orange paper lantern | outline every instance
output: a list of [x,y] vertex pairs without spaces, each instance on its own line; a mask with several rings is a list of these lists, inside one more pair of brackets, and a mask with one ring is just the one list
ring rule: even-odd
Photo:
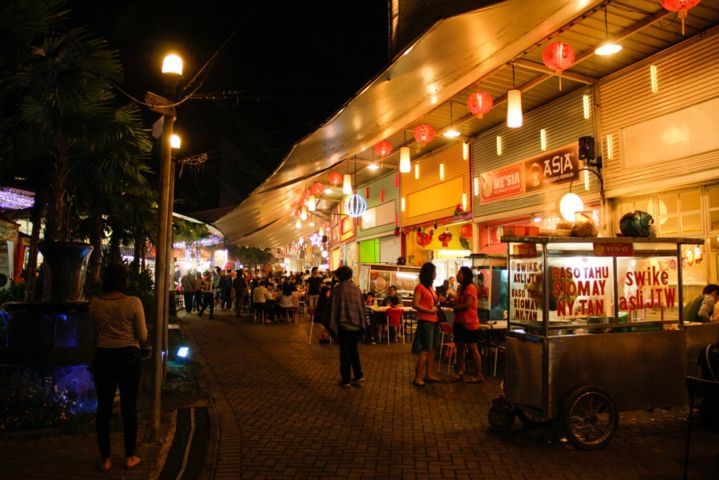
[[662,0],[661,3],[663,8],[664,8],[668,11],[674,12],[678,12],[681,19],[682,29],[682,35],[686,34],[685,33],[685,29],[684,22],[688,14],[688,11],[696,6],[700,3],[700,0]]
[[460,227],[460,237],[467,239],[468,239],[472,238],[473,234],[472,229],[472,224],[470,223],[466,223]]
[[414,132],[414,137],[416,141],[422,144],[427,144],[431,142],[435,137],[436,133],[435,129],[431,126],[427,124],[422,124],[415,127]]
[[313,195],[318,196],[322,196],[326,188],[326,185],[320,182],[316,182],[311,185],[310,189]]
[[341,173],[337,172],[330,172],[328,175],[328,180],[331,185],[336,186],[340,185],[343,181],[343,176]]
[[384,157],[390,154],[393,148],[390,142],[386,140],[382,140],[374,146],[374,151],[377,156]]
[[571,67],[575,61],[575,52],[572,46],[567,43],[559,41],[551,43],[544,48],[542,56],[544,65],[553,70],[559,76],[560,80],[559,87],[561,91],[561,75],[563,71]]
[[493,98],[488,92],[482,91],[470,93],[467,102],[467,109],[474,115],[479,118],[482,118],[484,114],[486,114],[490,112],[493,106]]

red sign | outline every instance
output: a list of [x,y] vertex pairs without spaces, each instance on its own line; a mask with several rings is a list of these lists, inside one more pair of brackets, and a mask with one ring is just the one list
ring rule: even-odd
[[521,164],[517,163],[503,168],[480,174],[480,203],[486,203],[521,194],[523,189]]
[[526,178],[525,192],[530,193],[545,188],[554,184],[565,182],[578,178],[578,172],[579,168],[578,159],[578,148],[576,144],[570,147],[555,151],[549,154],[541,156],[524,162],[525,180]]
[[594,256],[615,257],[633,256],[633,244],[629,243],[593,243]]
[[536,244],[532,243],[522,243],[520,244],[512,244],[513,248],[512,255],[516,257],[536,257],[537,253]]

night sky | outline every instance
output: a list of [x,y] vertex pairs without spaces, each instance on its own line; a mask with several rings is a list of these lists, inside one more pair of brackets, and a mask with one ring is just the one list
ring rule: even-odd
[[[175,210],[186,214],[237,204],[275,168],[294,143],[315,129],[387,64],[387,0],[262,0],[258,1],[70,0],[73,23],[86,25],[94,32],[104,37],[119,51],[125,71],[124,87],[136,97],[143,98],[147,90],[163,93],[160,65],[166,50],[175,49],[185,60],[185,82],[189,80],[239,24],[242,28],[220,55],[198,93],[241,91],[241,95],[228,100],[193,100],[179,107],[176,129],[183,137],[183,148],[179,157],[205,152],[210,153],[210,161],[202,168],[185,170],[177,185]],[[156,114],[145,113],[148,126],[157,118]]]

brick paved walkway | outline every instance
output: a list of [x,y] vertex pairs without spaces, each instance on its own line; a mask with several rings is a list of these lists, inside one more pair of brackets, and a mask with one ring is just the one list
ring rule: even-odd
[[[401,478],[424,479],[515,478],[519,479],[600,478],[681,479],[685,424],[681,419],[683,412],[622,412],[619,431],[607,449],[585,453],[555,440],[550,429],[537,429],[500,435],[488,431],[486,414],[490,399],[498,393],[498,381],[491,380],[481,385],[438,384],[419,389],[411,386],[414,358],[409,352],[409,345],[361,345],[360,351],[367,380],[363,387],[337,388],[337,348],[307,343],[307,325],[257,325],[220,313],[215,320],[187,316],[180,322],[198,349],[219,417],[220,433],[215,478],[277,478]],[[691,478],[716,478],[712,465],[714,455],[719,454],[719,434],[694,430]]]

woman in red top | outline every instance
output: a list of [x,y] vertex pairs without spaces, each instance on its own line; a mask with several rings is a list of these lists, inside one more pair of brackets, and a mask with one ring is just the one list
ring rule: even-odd
[[430,261],[422,265],[419,275],[420,282],[414,290],[412,308],[419,313],[419,318],[413,350],[419,354],[417,359],[415,377],[412,384],[422,388],[426,382],[441,382],[440,378],[433,375],[436,349],[439,343],[439,326],[437,312],[437,295],[432,287],[436,276],[436,268]]
[[[460,284],[454,308],[454,339],[457,350],[457,374],[450,378],[454,382],[478,383],[484,380],[481,371],[481,359],[478,348],[479,332],[479,321],[477,309],[477,290],[473,282],[473,273],[469,267],[463,265],[457,274],[457,280]],[[467,347],[474,362],[475,372],[475,377],[464,377],[465,371],[465,352]]]

